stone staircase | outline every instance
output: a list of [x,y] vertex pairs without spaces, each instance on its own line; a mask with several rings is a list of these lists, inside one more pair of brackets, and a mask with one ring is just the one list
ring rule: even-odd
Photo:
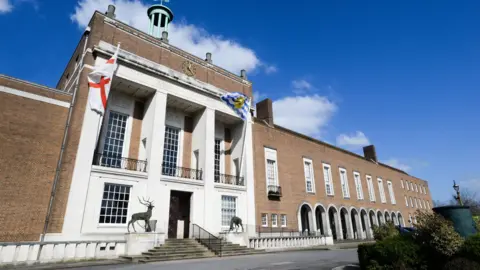
[[161,261],[180,260],[193,259],[215,257],[215,254],[205,247],[193,239],[167,239],[164,245],[151,249],[137,256],[123,256],[122,258],[128,261],[136,263],[144,263]]
[[248,255],[265,253],[265,250],[259,250],[238,245],[239,244],[233,244],[224,240],[217,239],[215,240],[210,240],[211,242],[212,249],[221,251],[221,255],[222,257],[229,256]]

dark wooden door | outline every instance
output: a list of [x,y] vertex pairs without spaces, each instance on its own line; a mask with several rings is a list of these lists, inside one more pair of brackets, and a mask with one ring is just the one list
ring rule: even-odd
[[177,232],[178,220],[184,220],[184,238],[189,238],[190,201],[191,193],[185,192],[175,191],[171,191],[170,202],[169,219],[168,234],[168,238],[177,238]]
[[172,192],[170,199],[169,219],[168,234],[168,238],[176,238],[177,236],[177,222],[180,217],[180,198],[177,196]]

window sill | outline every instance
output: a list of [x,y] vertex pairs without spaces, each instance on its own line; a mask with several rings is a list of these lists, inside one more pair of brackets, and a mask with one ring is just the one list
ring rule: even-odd
[[227,189],[234,190],[246,191],[247,190],[246,186],[231,185],[227,184],[215,183],[214,187],[217,188]]
[[308,194],[313,195],[317,194],[314,192],[305,192]]
[[161,181],[176,183],[187,184],[200,186],[204,186],[204,182],[205,181],[201,180],[185,179],[185,178],[174,177],[162,175],[160,178]]
[[93,165],[92,166],[91,173],[107,174],[130,177],[147,179],[148,177],[148,173],[144,172],[140,172],[127,170],[121,169],[111,168]]

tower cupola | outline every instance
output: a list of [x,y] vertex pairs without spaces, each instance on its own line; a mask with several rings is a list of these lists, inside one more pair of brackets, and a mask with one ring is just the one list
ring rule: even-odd
[[155,4],[148,8],[147,12],[149,19],[149,30],[148,34],[156,38],[160,38],[168,43],[168,27],[169,23],[173,20],[173,12],[167,7],[163,5],[163,1],[161,1],[161,4]]

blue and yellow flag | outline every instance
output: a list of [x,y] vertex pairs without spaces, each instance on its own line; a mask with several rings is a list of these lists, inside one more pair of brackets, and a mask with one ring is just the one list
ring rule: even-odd
[[228,93],[221,96],[221,100],[228,106],[240,117],[245,121],[247,118],[250,108],[250,101],[249,99],[246,95],[236,92],[232,93]]

